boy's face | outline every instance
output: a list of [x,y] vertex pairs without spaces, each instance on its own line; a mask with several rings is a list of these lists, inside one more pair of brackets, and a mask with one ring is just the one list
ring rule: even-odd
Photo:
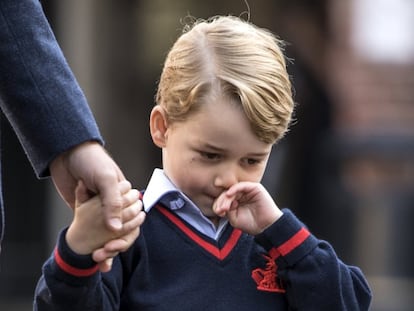
[[[220,97],[206,104],[197,112],[191,115],[186,121],[169,124],[165,121],[165,132],[157,134],[163,136],[162,143],[154,138],[153,129],[152,134],[155,143],[163,149],[163,167],[166,174],[176,186],[188,196],[200,209],[206,217],[215,218],[216,216],[212,210],[213,203],[220,194],[236,183],[244,181],[260,182],[266,166],[272,146],[259,140],[252,132],[249,123],[242,110],[234,104]],[[159,106],[153,109],[163,109]]]

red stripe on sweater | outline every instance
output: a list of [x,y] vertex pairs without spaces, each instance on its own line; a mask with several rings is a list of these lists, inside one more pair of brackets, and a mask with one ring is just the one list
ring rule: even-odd
[[299,231],[288,240],[278,247],[276,248],[272,248],[269,253],[274,259],[280,256],[280,255],[285,256],[291,252],[296,248],[302,244],[310,235],[310,233],[306,228],[302,227]]
[[157,209],[178,227],[182,231],[191,239],[200,246],[214,256],[220,260],[225,259],[236,245],[242,233],[239,229],[234,229],[230,237],[221,250],[220,248],[219,248],[203,239],[189,228],[188,228],[184,222],[175,215],[166,209],[157,206]]
[[84,269],[80,269],[72,266],[68,264],[63,260],[58,251],[55,247],[54,253],[54,257],[57,264],[62,270],[69,274],[79,277],[85,277],[90,276],[97,272],[99,267],[96,265],[90,268]]

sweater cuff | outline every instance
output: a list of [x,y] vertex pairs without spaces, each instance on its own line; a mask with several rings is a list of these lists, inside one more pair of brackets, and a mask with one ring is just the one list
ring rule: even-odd
[[96,262],[92,259],[92,255],[80,255],[72,251],[67,244],[66,240],[66,236],[67,228],[60,233],[57,246],[55,247],[53,255],[55,264],[62,273],[70,275],[77,278],[84,277],[88,277],[93,276],[97,272],[99,267]]
[[303,223],[301,223],[291,211],[287,209],[283,209],[283,215],[273,224],[260,234],[256,236],[256,241],[266,249],[271,257],[278,261],[278,265],[282,268],[283,267],[293,266],[295,264],[312,251],[317,246],[318,241],[308,230]]

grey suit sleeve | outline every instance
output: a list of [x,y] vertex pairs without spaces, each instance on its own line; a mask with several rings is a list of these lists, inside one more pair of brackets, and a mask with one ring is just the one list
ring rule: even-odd
[[99,130],[84,95],[67,63],[61,50],[52,32],[39,1],[35,0],[0,0],[0,106],[14,129],[38,177],[47,176],[49,163],[59,154],[85,141],[94,140],[103,143]]

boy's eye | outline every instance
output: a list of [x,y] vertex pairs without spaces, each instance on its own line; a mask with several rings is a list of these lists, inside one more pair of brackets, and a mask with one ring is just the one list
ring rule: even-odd
[[215,153],[205,152],[200,152],[200,153],[202,157],[207,159],[210,160],[214,160],[219,158],[220,157],[219,154]]
[[248,158],[244,160],[245,164],[250,165],[248,166],[254,165],[260,163],[260,160],[252,158]]

